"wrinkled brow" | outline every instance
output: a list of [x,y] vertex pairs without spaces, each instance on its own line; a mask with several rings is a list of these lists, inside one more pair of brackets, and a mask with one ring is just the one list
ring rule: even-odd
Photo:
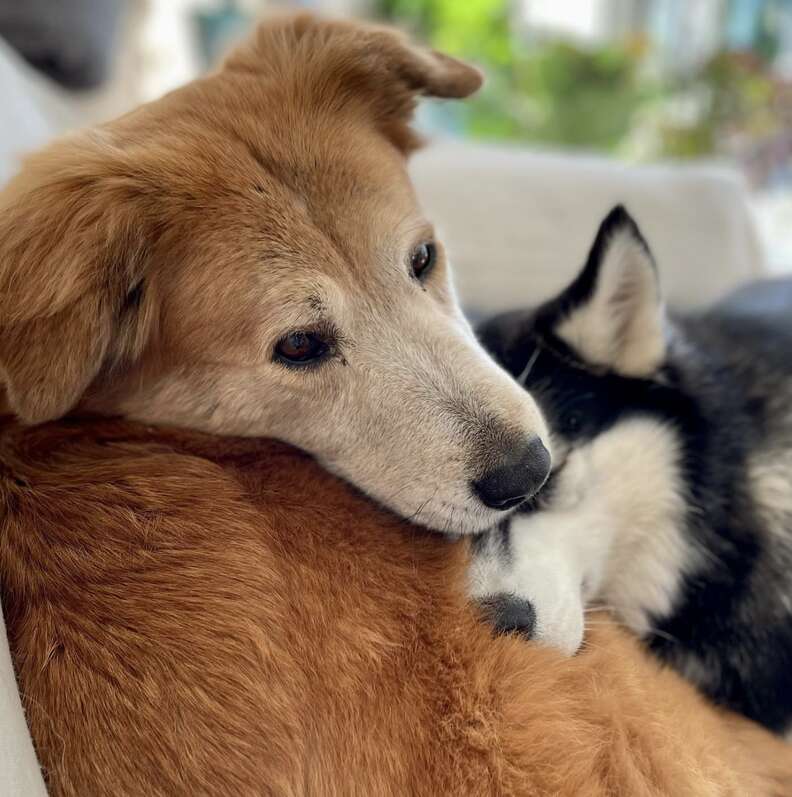
[[410,218],[408,215],[396,228],[395,233],[400,238],[405,238],[416,244],[420,242],[432,240],[435,236],[435,231],[432,224],[423,219]]

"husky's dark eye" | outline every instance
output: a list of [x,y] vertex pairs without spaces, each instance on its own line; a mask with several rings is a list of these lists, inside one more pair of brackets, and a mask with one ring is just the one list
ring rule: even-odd
[[567,434],[574,434],[580,431],[583,423],[583,414],[578,411],[571,411],[562,416],[562,423],[563,431]]
[[286,365],[297,366],[312,364],[325,357],[329,351],[329,345],[324,339],[315,333],[306,331],[295,331],[285,335],[275,346],[275,359]]
[[435,263],[437,255],[435,243],[430,242],[426,242],[417,246],[413,251],[411,255],[410,265],[413,276],[422,281],[428,275]]

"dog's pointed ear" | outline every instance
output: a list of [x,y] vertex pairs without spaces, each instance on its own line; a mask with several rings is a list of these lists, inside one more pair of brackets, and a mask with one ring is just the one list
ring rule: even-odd
[[347,109],[359,110],[378,126],[381,131],[406,153],[418,146],[420,140],[409,127],[418,95],[445,98],[464,98],[475,92],[482,84],[482,73],[472,66],[447,55],[412,43],[407,36],[396,29],[347,21],[327,20],[306,12],[283,16],[261,24],[252,40],[238,48],[224,63],[224,69],[261,74],[263,79],[275,79],[305,106],[320,107],[337,113]]
[[59,418],[75,406],[103,369],[142,350],[150,321],[144,276],[146,250],[145,215],[136,212],[141,204],[138,190],[126,164],[115,161],[106,142],[98,140],[99,134],[85,134],[55,143],[29,159],[21,171],[0,194],[0,382],[11,410],[28,424]]
[[574,281],[554,303],[555,309],[554,333],[577,352],[583,360],[612,370],[626,376],[642,377],[650,375],[662,364],[666,352],[664,311],[654,259],[636,223],[623,206],[616,206],[601,224],[583,269]]

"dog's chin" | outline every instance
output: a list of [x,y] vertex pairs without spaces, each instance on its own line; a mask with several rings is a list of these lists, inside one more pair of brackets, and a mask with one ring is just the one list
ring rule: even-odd
[[411,521],[435,532],[439,532],[451,538],[458,538],[482,533],[491,529],[519,510],[519,506],[505,511],[497,510],[492,510],[480,503],[472,501],[468,503],[454,504],[442,502],[435,506],[425,507],[419,512],[407,518]]
[[490,509],[478,500],[460,501],[446,500],[436,496],[433,500],[419,506],[417,510],[410,512],[408,508],[390,506],[391,510],[411,522],[452,538],[474,535],[489,531],[516,514],[526,515],[552,509],[563,503],[564,497],[559,480],[564,472],[567,458],[555,467],[539,491],[519,504],[506,510]]

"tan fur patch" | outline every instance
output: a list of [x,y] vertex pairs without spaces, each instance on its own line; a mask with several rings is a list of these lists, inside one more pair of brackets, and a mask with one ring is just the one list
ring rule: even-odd
[[786,539],[788,538],[789,526],[792,516],[792,453],[788,448],[776,447],[757,451],[751,458],[748,467],[749,477],[751,484],[751,493],[755,496],[756,504],[763,517],[764,523],[770,531]]
[[607,505],[612,529],[607,564],[602,575],[600,593],[594,597],[613,607],[631,628],[640,634],[648,632],[647,618],[652,615],[665,616],[672,611],[682,577],[693,571],[700,561],[700,555],[683,533],[685,504],[679,477],[679,451],[674,433],[665,429],[655,421],[636,419],[618,425],[593,442],[590,453],[590,472],[598,475],[592,488]]
[[653,372],[661,362],[665,353],[663,321],[658,287],[650,257],[642,245],[630,233],[620,232],[613,237],[605,254],[593,296],[561,323],[555,332],[587,362],[611,367],[616,372],[629,376],[641,376]]

